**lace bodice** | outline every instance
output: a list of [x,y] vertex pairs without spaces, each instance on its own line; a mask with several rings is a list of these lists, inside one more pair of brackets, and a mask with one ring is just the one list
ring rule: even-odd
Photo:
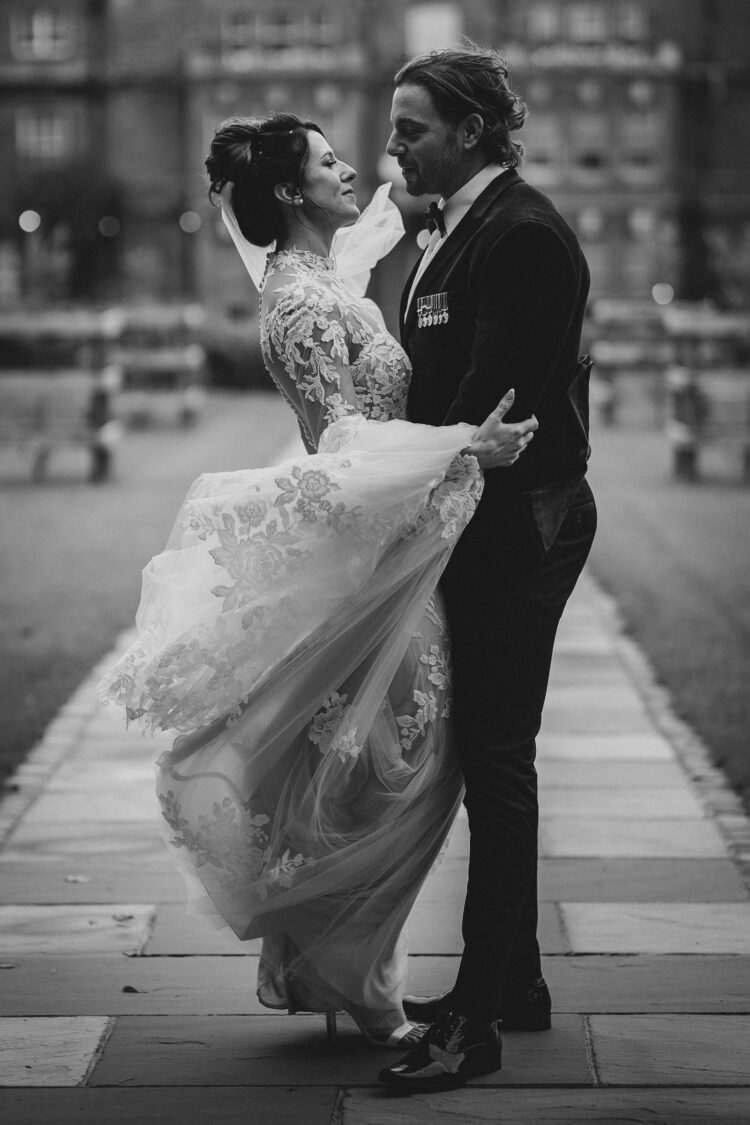
[[264,360],[272,378],[297,415],[307,446],[316,450],[321,432],[331,423],[349,414],[362,413],[368,418],[385,421],[405,418],[410,369],[407,356],[388,331],[374,303],[354,296],[337,277],[334,260],[308,251],[291,250],[271,254],[261,288],[260,337]]

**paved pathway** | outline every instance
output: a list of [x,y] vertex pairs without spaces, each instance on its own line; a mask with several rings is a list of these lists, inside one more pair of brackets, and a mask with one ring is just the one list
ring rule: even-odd
[[[457,1092],[402,1099],[376,1086],[374,1076],[389,1054],[366,1045],[353,1027],[343,1026],[338,1047],[327,1047],[322,1017],[272,1014],[258,1007],[253,988],[257,942],[242,948],[232,936],[184,913],[182,886],[158,838],[151,784],[154,741],[123,733],[118,713],[97,708],[93,690],[99,668],[70,700],[17,777],[18,789],[0,806],[0,891],[0,1100],[7,1125],[69,1122],[282,1125],[417,1125],[434,1121],[534,1125],[622,1121],[677,1125],[750,1121],[750,907],[743,877],[750,857],[749,824],[691,733],[675,719],[637,650],[621,634],[612,605],[586,577],[563,620],[541,740],[541,939],[556,1012],[551,1033],[505,1036],[504,1070]],[[460,947],[460,914],[467,850],[467,827],[459,821],[446,858],[425,886],[410,924],[410,987],[415,991],[438,991],[451,983]]]

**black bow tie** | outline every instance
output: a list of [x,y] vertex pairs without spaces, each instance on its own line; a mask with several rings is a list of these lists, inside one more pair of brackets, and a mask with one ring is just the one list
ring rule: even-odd
[[445,234],[445,224],[443,212],[436,202],[432,201],[426,211],[424,216],[426,227],[431,235],[435,230],[439,231],[441,236]]

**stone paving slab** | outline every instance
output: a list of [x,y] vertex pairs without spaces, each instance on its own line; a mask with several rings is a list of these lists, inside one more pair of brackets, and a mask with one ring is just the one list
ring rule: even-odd
[[337,1087],[303,1087],[291,1085],[283,1089],[256,1087],[161,1088],[156,1093],[150,1089],[111,1089],[99,1088],[47,1090],[8,1090],[3,1092],[3,1105],[9,1125],[150,1125],[265,1125],[330,1125],[342,1097]]
[[[712,902],[747,901],[747,892],[736,868],[729,859],[685,860],[589,857],[585,858],[542,858],[539,868],[539,896],[542,903],[563,901],[626,902],[650,901],[665,902],[705,901]],[[464,859],[450,855],[431,874],[419,896],[418,903],[440,902],[445,910],[461,914],[466,884],[466,864]]]
[[731,955],[690,957],[679,955],[640,955],[584,955],[544,958],[543,968],[552,992],[554,1012],[611,1013],[623,1012],[662,1013],[750,1013],[750,958]]
[[[425,898],[420,895],[407,925],[409,953],[413,955],[425,954],[438,955],[459,955],[463,948],[461,929],[463,894],[466,884],[465,875],[463,881],[452,884],[450,900],[435,900],[430,889],[426,888]],[[539,941],[542,952],[550,954],[567,952],[569,948],[556,906],[551,903],[541,903],[539,910]]]
[[572,707],[562,703],[549,705],[545,704],[542,731],[539,737],[542,748],[558,736],[590,738],[622,737],[621,731],[627,730],[634,739],[640,736],[644,738],[653,737],[653,725],[641,704],[624,705],[611,708],[599,704],[597,690],[587,692],[588,703]]
[[[584,635],[575,635],[566,629],[566,633],[561,633],[555,643],[555,654],[557,658],[582,657],[587,659],[598,658],[610,659],[615,653],[615,649],[612,639],[601,633],[590,636]],[[570,606],[566,610],[566,619]]]
[[[728,860],[685,860],[606,858],[547,858],[540,862],[539,891],[541,901],[573,900],[586,901],[703,901],[712,902],[746,901],[747,892],[735,866]],[[116,903],[143,900],[173,905],[184,916],[185,891],[182,881],[164,855],[144,868],[136,868],[123,856],[116,863],[89,856],[81,858],[59,857],[39,860],[31,853],[10,861],[0,861],[0,901],[15,904]],[[447,902],[446,895],[451,894],[450,908],[461,913],[465,884],[465,859],[450,857],[444,859],[423,890],[419,901]],[[219,949],[212,941],[212,951],[226,951],[223,940]]]
[[178,955],[224,955],[234,956],[260,952],[261,938],[241,942],[229,927],[215,928],[205,916],[188,914],[183,895],[181,901],[165,903],[158,907],[152,932],[142,951],[147,956]]
[[18,904],[44,903],[49,904],[82,903],[115,903],[131,901],[142,898],[150,902],[165,902],[184,903],[185,895],[184,885],[173,869],[160,865],[154,865],[154,870],[139,870],[123,861],[118,867],[86,858],[83,862],[79,860],[62,865],[59,861],[33,864],[33,880],[31,880],[31,860],[0,863],[0,901]]
[[40,823],[52,828],[59,823],[63,825],[72,819],[77,824],[94,823],[98,826],[122,822],[142,821],[144,825],[156,821],[156,799],[153,794],[153,785],[135,785],[120,786],[115,777],[109,789],[75,791],[70,788],[48,790],[34,805],[27,818],[28,824]]
[[[560,1014],[583,1013],[648,1012],[660,1013],[723,1012],[750,1013],[750,958],[734,956],[628,955],[543,956],[543,972],[552,992],[554,1019]],[[410,957],[407,992],[416,995],[438,995],[453,985],[458,966],[458,958]]]
[[433,1125],[444,1122],[460,1125],[626,1125],[748,1125],[748,1093],[746,1089],[605,1089],[503,1090],[491,1095],[471,1084],[460,1091],[404,1098],[379,1090],[348,1090],[344,1098],[340,1125]]
[[540,822],[539,837],[539,851],[542,856],[594,857],[693,858],[724,858],[727,854],[725,842],[713,821],[687,817],[679,819],[596,817],[574,819],[547,816]]
[[[584,684],[590,687],[596,686],[621,684],[623,675],[622,664],[613,650],[606,655],[589,655],[584,652],[566,652],[556,649],[549,680],[550,690]],[[567,609],[561,632],[567,631],[568,620]]]
[[77,755],[69,758],[56,769],[45,788],[46,792],[64,792],[72,790],[75,794],[85,791],[100,792],[111,787],[114,780],[118,788],[124,785],[141,786],[150,791],[153,796],[155,792],[155,769],[149,755],[145,756],[151,743],[143,742],[139,757],[132,755],[118,763],[103,761],[90,761]]
[[[299,1016],[287,1017],[194,1017],[187,1026],[184,1018],[150,1017],[119,1018],[88,1083],[94,1086],[197,1086],[288,1085],[291,1075],[296,1085],[375,1085],[378,1070],[400,1056],[395,1052],[371,1046],[345,1017],[340,1019],[339,1043],[333,1048],[327,1044],[323,1016]],[[528,1037],[520,1033],[505,1036],[504,1070],[476,1081],[479,1086],[589,1084],[593,1081],[588,1064],[585,1031],[580,1016],[560,1016],[551,1032],[534,1037],[534,1051],[528,1050]]]
[[89,905],[46,905],[0,906],[0,954],[4,957],[37,953],[85,953],[108,952],[137,953],[143,948],[153,921],[155,907],[143,904],[115,906]]
[[728,859],[691,859],[607,858],[592,857],[588,858],[542,858],[539,867],[539,895],[541,901],[644,902],[652,901],[747,902],[747,891],[736,866]]
[[75,1086],[80,1084],[86,1076],[110,1026],[109,1017],[78,1017],[24,1018],[0,1018],[0,1087],[53,1086]]
[[[153,931],[144,948],[146,956],[185,954],[226,954],[257,953],[260,949],[260,938],[241,943],[229,928],[214,929],[206,919],[198,915],[188,915],[182,902],[164,904],[158,908]],[[425,887],[407,925],[410,954],[455,955],[462,950],[461,921],[465,874],[461,882],[451,883],[449,900],[433,898],[431,889]],[[539,917],[539,941],[544,953],[563,953],[569,950],[557,909],[553,903],[541,903]]]
[[679,764],[673,758],[656,760],[634,760],[616,759],[610,760],[553,758],[548,755],[538,759],[537,766],[540,782],[540,794],[560,786],[584,791],[593,788],[617,791],[623,788],[634,788],[646,790],[680,787],[686,785],[686,776]]
[[[595,1015],[589,1018],[596,1069],[601,1082],[607,1085],[645,1085],[750,1086],[750,1015],[698,1015],[687,1018],[679,1015]],[[750,1107],[750,1091],[747,1091],[746,1108]]]
[[750,955],[750,902],[718,903],[659,903],[637,904],[613,903],[561,903],[560,907],[572,950],[578,953],[622,953],[737,954]]
[[95,732],[90,725],[85,730],[80,749],[76,751],[76,759],[82,763],[89,762],[96,765],[106,762],[117,768],[128,765],[134,761],[151,763],[165,750],[170,748],[170,739],[157,739],[151,735],[146,739],[135,733],[128,736],[121,733]]
[[[280,1015],[262,1007],[254,996],[258,956],[208,956],[152,957],[98,954],[81,956],[47,955],[15,956],[3,963],[15,966],[2,972],[0,983],[0,1015],[213,1015],[228,1014]],[[750,1013],[750,958],[731,956],[546,956],[542,968],[551,987],[555,1015],[581,1013],[652,1012]],[[410,957],[407,991],[419,995],[435,995],[451,987],[458,967],[458,957],[424,956]]]
[[163,863],[164,845],[159,835],[156,820],[121,821],[114,824],[108,821],[83,822],[77,819],[51,824],[28,814],[11,835],[3,854],[6,859],[14,859],[33,853],[37,858],[92,857],[112,856],[115,862],[126,854],[131,865],[156,861]]
[[554,731],[545,725],[538,741],[538,753],[540,764],[540,773],[545,767],[546,762],[554,760],[607,762],[616,761],[642,761],[669,762],[673,760],[673,751],[668,741],[654,732],[652,726],[623,734],[621,726],[618,732],[593,733],[589,726],[577,733],[570,733],[570,729],[563,727],[562,731]]
[[591,787],[583,790],[576,787],[556,787],[542,788],[540,795],[540,815],[543,822],[547,818],[567,818],[582,819],[608,817],[623,819],[643,819],[652,817],[660,819],[705,818],[705,811],[696,797],[683,783],[680,787],[641,788],[637,789],[633,787],[616,789]]
[[544,726],[547,727],[547,712],[554,715],[559,712],[569,712],[575,725],[572,729],[577,729],[580,724],[580,717],[583,712],[584,720],[589,711],[593,709],[597,714],[638,716],[639,720],[643,715],[643,701],[633,684],[621,675],[611,683],[598,683],[594,686],[579,679],[563,686],[551,679],[545,701],[545,713]]
[[12,957],[13,969],[3,970],[0,982],[0,1015],[165,1015],[266,1014],[272,1019],[281,1015],[261,1006],[255,996],[258,957],[148,957],[100,954],[81,956],[50,956]]

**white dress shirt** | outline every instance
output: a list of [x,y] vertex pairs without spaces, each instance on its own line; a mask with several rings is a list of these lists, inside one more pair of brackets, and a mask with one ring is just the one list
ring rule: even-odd
[[487,186],[507,169],[502,166],[491,162],[483,168],[447,200],[441,199],[438,204],[443,213],[445,229],[443,235],[436,229],[431,235],[424,254],[421,259],[411,287],[406,307],[407,314],[418,283],[432,259],[441,249],[455,228]]

